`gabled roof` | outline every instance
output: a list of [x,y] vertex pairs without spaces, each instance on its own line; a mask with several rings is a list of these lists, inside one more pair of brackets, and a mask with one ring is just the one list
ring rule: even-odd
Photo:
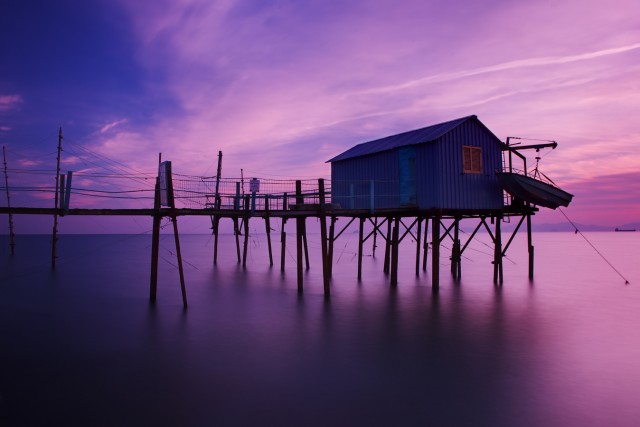
[[475,115],[471,115],[450,121],[395,135],[359,144],[353,147],[326,162],[333,162],[363,156],[393,149],[404,146],[413,145],[434,141],[452,130],[468,120],[474,119],[483,126],[479,121]]

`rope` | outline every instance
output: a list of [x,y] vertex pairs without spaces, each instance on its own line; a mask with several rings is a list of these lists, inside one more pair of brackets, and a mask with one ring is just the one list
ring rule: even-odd
[[569,218],[562,209],[558,208],[558,209],[566,219],[575,229],[575,234],[580,234],[584,239],[594,250],[625,282],[625,285],[631,284],[622,273],[614,267],[612,263],[596,248],[578,228]]

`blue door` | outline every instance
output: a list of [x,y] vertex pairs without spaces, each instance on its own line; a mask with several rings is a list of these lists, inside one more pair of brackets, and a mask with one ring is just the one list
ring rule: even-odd
[[399,149],[398,153],[399,165],[399,184],[400,206],[413,206],[417,205],[416,188],[416,151],[415,146],[407,146]]

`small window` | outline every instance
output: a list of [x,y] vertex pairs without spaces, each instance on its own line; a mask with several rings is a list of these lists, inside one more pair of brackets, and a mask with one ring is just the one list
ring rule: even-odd
[[478,174],[482,173],[482,152],[481,147],[463,146],[463,173],[474,173]]

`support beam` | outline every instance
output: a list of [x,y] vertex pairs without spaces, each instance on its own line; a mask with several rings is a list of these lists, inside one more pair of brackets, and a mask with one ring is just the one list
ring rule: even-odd
[[282,273],[286,272],[285,271],[286,248],[286,236],[287,238],[286,232],[285,225],[286,227],[287,218],[285,217],[286,218],[282,218],[281,229],[281,257],[280,268]]
[[527,223],[528,257],[528,276],[531,281],[534,277],[534,247],[532,243],[532,233],[531,218],[531,214],[529,213],[525,216],[527,216]]
[[[303,288],[303,239],[304,217],[296,217],[296,232],[297,266],[297,282],[298,292],[302,294]],[[296,205],[299,206],[303,204],[303,198],[301,190],[301,181],[297,179],[296,184]]]
[[362,268],[363,246],[363,237],[365,217],[361,217],[359,220],[359,228],[358,251],[358,270],[357,277],[358,281],[361,281],[362,275]]
[[425,218],[425,223],[424,228],[425,230],[423,244],[423,255],[422,268],[423,272],[427,272],[427,268],[428,248],[429,250],[428,241],[429,220],[429,216]]
[[389,273],[390,261],[391,242],[392,236],[392,230],[391,217],[386,217],[387,225],[387,230],[385,248],[385,254],[383,268],[384,273]]
[[214,238],[214,248],[213,265],[217,265],[218,250],[219,234],[219,227],[220,217],[216,215],[212,216],[212,227]]
[[234,233],[236,245],[237,263],[240,264],[241,262],[241,258],[240,243],[239,238],[240,232],[239,221],[237,217],[234,217],[233,219]]
[[325,210],[325,194],[324,179],[318,179],[320,210],[321,214],[319,218],[320,222],[322,261],[324,294],[326,298],[330,296],[330,280],[331,274],[329,264],[329,251],[327,237],[326,215],[324,214]]
[[271,229],[269,213],[269,195],[265,195],[265,218],[264,216],[265,224],[265,228],[268,248],[269,262],[269,266],[273,266],[272,244],[271,239]]
[[184,308],[187,308],[187,300],[185,283],[184,276],[183,265],[180,246],[178,228],[177,219],[176,215],[172,217],[174,236],[176,253],[178,265],[182,296],[183,304]]
[[391,261],[390,284],[393,288],[397,286],[398,267],[399,251],[399,235],[400,221],[400,217],[396,217],[394,222],[393,231],[391,255],[392,257]]
[[419,277],[420,273],[420,255],[421,247],[422,218],[418,216],[417,221],[417,226],[416,249],[416,263],[415,267],[416,277]]
[[156,301],[157,287],[158,263],[159,253],[160,221],[161,223],[160,208],[160,189],[159,178],[156,178],[156,182],[154,196],[154,208],[155,214],[153,215],[152,238],[151,274],[150,279],[150,302],[153,303]]
[[494,251],[494,271],[493,280],[494,284],[503,284],[503,275],[502,260],[503,256],[502,251],[501,224],[502,220],[501,216],[497,216],[495,223],[495,228]]
[[440,252],[440,216],[435,216],[432,221],[432,291],[434,294],[439,292],[439,288]]
[[249,221],[250,217],[248,216],[243,219],[244,231],[243,255],[242,258],[242,268],[246,268],[247,257],[248,255],[249,233]]
[[334,254],[334,248],[335,236],[334,238],[335,230],[335,223],[337,219],[335,216],[331,216],[331,221],[330,225],[328,242],[329,246],[328,251],[328,261],[329,277],[332,277],[333,262]]

